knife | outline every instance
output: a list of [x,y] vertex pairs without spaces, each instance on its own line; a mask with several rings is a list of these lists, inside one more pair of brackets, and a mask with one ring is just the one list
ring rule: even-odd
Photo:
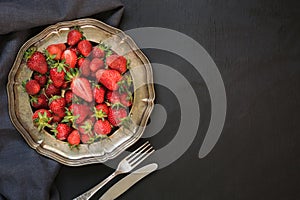
[[137,170],[131,173],[119,181],[115,184],[101,196],[99,200],[112,200],[117,198],[118,197],[143,178],[148,175],[154,171],[158,168],[158,165],[155,163],[151,163],[153,164],[150,164],[140,168]]

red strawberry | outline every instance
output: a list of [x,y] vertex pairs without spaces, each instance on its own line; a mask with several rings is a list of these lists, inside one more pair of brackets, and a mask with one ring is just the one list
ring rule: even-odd
[[96,85],[93,90],[93,94],[95,101],[95,102],[99,104],[99,103],[103,103],[104,102],[105,92],[105,88],[100,86],[101,85]]
[[55,60],[60,60],[62,55],[63,50],[62,49],[59,45],[55,44],[50,44],[52,45],[49,45],[46,49],[51,57]]
[[58,46],[62,51],[66,50],[66,45],[63,43],[59,43],[55,45]]
[[108,115],[108,119],[110,123],[114,126],[120,126],[121,124],[122,119],[126,118],[127,117],[127,113],[126,109],[122,108],[117,109],[113,108],[110,107],[109,110]]
[[41,87],[44,87],[47,82],[47,76],[46,75],[42,75],[36,72],[35,72],[33,77],[34,79],[35,80],[39,83]]
[[111,131],[111,125],[108,120],[98,120],[94,125],[94,132],[99,135],[106,135],[110,133]]
[[112,90],[117,90],[119,86],[117,83],[122,79],[122,77],[120,73],[118,71],[114,70],[107,70],[101,69],[96,72],[96,77],[98,81],[99,82],[107,88],[107,89]]
[[75,29],[71,30],[69,33],[68,31],[67,40],[68,45],[72,46],[77,44],[80,40],[82,37],[82,33],[78,30]]
[[55,114],[51,117],[54,117],[52,119],[52,123],[60,123],[61,122],[63,118]]
[[52,111],[53,111],[58,108],[64,108],[66,104],[66,102],[65,98],[64,98],[60,96],[53,96],[50,100],[50,104],[49,106]]
[[90,69],[89,64],[90,66],[90,62],[87,58],[83,58],[83,57],[79,59],[78,59],[77,63],[79,67],[79,69],[81,73],[81,75],[86,76],[84,77],[88,77],[90,74]]
[[32,70],[33,71],[39,72],[41,74],[45,74],[48,70],[48,68],[45,56],[40,52],[35,50],[34,48],[30,48],[30,49],[26,51],[25,56],[26,61],[28,68]]
[[77,47],[82,55],[86,57],[89,55],[92,50],[92,45],[90,41],[86,40],[82,40],[78,43]]
[[85,60],[85,58],[83,57],[78,57],[77,64],[79,68],[83,63]]
[[[35,120],[39,118],[39,115],[43,115],[46,114],[46,117],[51,118],[52,116],[49,110],[45,109],[39,109],[35,111],[32,116],[32,119]],[[51,121],[46,121],[49,122]]]
[[37,109],[44,108],[48,108],[48,101],[47,97],[43,94],[41,94],[37,96],[32,96],[30,100],[32,107],[36,108]]
[[90,82],[85,78],[81,77],[77,77],[72,80],[71,86],[70,86],[73,93],[88,102],[92,102],[93,100],[93,96]]
[[68,48],[70,50],[74,52],[75,54],[76,52],[77,57],[78,55],[79,57],[80,53],[77,47],[76,46],[72,46]]
[[81,133],[80,136],[81,142],[85,144],[87,144],[92,143],[93,139],[93,137],[94,135],[85,134]]
[[72,130],[71,127],[66,124],[62,123],[59,123],[53,132],[55,133],[56,138],[60,140],[64,140],[67,139],[68,136]]
[[65,60],[65,62],[68,66],[70,68],[75,68],[75,66],[77,62],[77,56],[75,52],[69,49],[68,49],[64,51],[63,52],[61,58],[63,60]]
[[67,139],[68,143],[73,146],[79,145],[80,143],[80,135],[78,131],[77,130],[73,130],[69,135]]
[[95,46],[94,48],[93,46],[92,55],[94,58],[103,58],[105,55],[105,51],[101,48],[99,46]]
[[68,117],[66,116],[67,118],[71,118],[70,120],[72,121],[73,119],[73,122],[75,117],[76,121],[75,119],[76,124],[81,124],[87,117],[91,115],[91,111],[89,106],[82,104],[73,104],[69,107],[69,111],[71,111],[72,116]]
[[62,109],[57,109],[55,113],[55,115],[56,115],[61,118],[64,118],[66,115],[66,109],[64,108],[60,108]]
[[53,83],[51,83],[46,87],[45,91],[45,95],[46,93],[47,97],[50,97],[55,95],[59,95],[61,94],[61,90],[59,88],[55,87]]
[[25,85],[25,89],[28,94],[31,95],[35,95],[39,93],[41,88],[39,84],[36,80],[29,80]]
[[128,107],[132,105],[132,96],[130,94],[126,93],[122,93],[120,96],[120,102],[123,106]]
[[65,72],[61,69],[57,67],[58,68],[51,68],[50,71],[50,78],[52,81],[54,86],[58,88],[59,88],[64,85],[65,81]]
[[53,96],[50,100],[50,102],[49,107],[52,112],[62,118],[63,117],[65,116],[65,110],[66,102],[65,98],[64,98],[60,96]]
[[118,71],[122,74],[126,72],[127,68],[127,61],[125,57],[117,55],[113,54],[115,55],[110,55],[110,56],[106,58],[106,62],[108,66],[112,69],[114,69]]
[[94,118],[89,118],[87,119],[79,125],[78,129],[81,134],[88,134],[92,136],[93,134],[92,130],[93,128],[94,122],[95,122]]
[[69,91],[66,91],[64,95],[65,97],[66,103],[68,104],[72,103],[73,93],[71,90],[67,90]]
[[107,91],[106,95],[106,99],[112,104],[115,104],[120,103],[120,94],[118,92],[114,91]]
[[89,66],[91,71],[94,72],[95,72],[100,69],[104,68],[104,64],[103,60],[102,60],[99,58],[93,58],[92,61],[91,61]]
[[63,86],[62,84],[61,89],[67,89],[71,86],[70,85],[68,82],[64,81]]
[[95,114],[93,115],[98,119],[105,119],[103,118],[107,117],[109,111],[108,106],[104,103],[100,104],[99,104],[95,106],[94,111]]
[[51,118],[52,116],[49,110],[44,109],[41,109],[37,110],[33,113],[32,118],[34,125],[37,126],[39,131],[43,129],[45,127],[51,127],[50,122],[51,122]]

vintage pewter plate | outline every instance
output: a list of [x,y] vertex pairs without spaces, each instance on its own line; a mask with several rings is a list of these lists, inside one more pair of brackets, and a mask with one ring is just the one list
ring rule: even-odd
[[[55,160],[63,164],[71,166],[77,166],[95,163],[104,162],[117,156],[140,138],[144,130],[151,112],[153,108],[155,95],[154,90],[152,69],[149,61],[142,52],[138,48],[131,38],[121,31],[97,20],[88,18],[78,20],[62,22],[50,26],[37,35],[26,42],[21,48],[18,53],[15,61],[9,74],[7,88],[9,103],[9,114],[14,125],[29,145],[39,153]],[[71,27],[78,26],[84,33],[87,39],[98,44],[101,41],[111,46],[112,50],[121,55],[131,60],[131,67],[129,71],[133,79],[134,95],[133,103],[129,113],[130,119],[129,127],[121,127],[108,137],[110,138],[89,144],[80,144],[80,148],[70,148],[67,142],[57,140],[53,135],[44,130],[39,132],[32,122],[32,116],[33,112],[30,105],[29,98],[22,86],[22,82],[29,79],[32,75],[32,71],[28,69],[24,60],[22,59],[25,51],[31,46],[35,46],[38,50],[43,51],[49,44],[56,43],[66,42],[67,34]]]

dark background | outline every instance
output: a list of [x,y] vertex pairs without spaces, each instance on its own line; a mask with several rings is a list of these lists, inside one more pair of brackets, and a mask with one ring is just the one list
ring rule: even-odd
[[[119,199],[179,199],[202,199],[206,200],[233,199],[278,199],[293,200],[300,199],[299,181],[300,157],[299,137],[300,89],[300,6],[298,1],[268,0],[264,1],[256,0],[247,1],[229,0],[225,1],[207,0],[190,0],[186,1],[174,0],[154,0],[150,1],[130,0],[122,0],[126,8],[119,28],[126,30],[134,28],[151,26],[168,28],[176,30],[186,34],[194,39],[206,49],[216,63],[222,76],[226,90],[227,98],[227,115],[225,125],[221,137],[212,151],[204,159],[198,159],[198,153],[210,119],[210,101],[206,86],[201,77],[185,60],[167,52],[150,49],[143,50],[151,62],[156,62],[168,65],[183,73],[187,77],[194,89],[200,102],[201,120],[198,133],[193,143],[185,154],[175,162],[151,175],[122,195]],[[61,199],[70,199],[82,193],[114,171],[105,165],[99,164],[80,167],[69,167],[63,166],[55,180],[55,184],[60,193]],[[162,104],[166,109],[169,115],[165,127],[155,136],[149,139],[158,150],[174,138],[180,119],[180,115],[170,115],[179,111],[178,103],[171,92],[160,86],[156,86],[156,103]],[[123,176],[120,176],[95,195],[95,200],[111,185]]]
[[[151,62],[165,64],[175,69],[183,75],[193,87],[199,102],[201,118],[197,135],[192,144],[180,158],[170,165],[152,174],[120,197],[120,199],[179,199],[227,200],[254,199],[276,199],[293,200],[300,199],[300,173],[299,121],[300,105],[300,3],[296,0],[242,0],[190,0],[186,1],[174,0],[120,0],[79,0],[51,1],[33,0],[24,2],[20,0],[0,0],[0,126],[0,199],[33,200],[37,199],[68,200],[84,192],[112,173],[113,169],[103,164],[97,164],[79,167],[71,167],[63,166],[52,160],[42,156],[28,146],[25,141],[14,127],[8,115],[8,103],[6,89],[8,74],[22,44],[48,26],[57,22],[87,17],[92,17],[125,30],[142,27],[160,27],[172,29],[186,34],[202,45],[214,60],[222,76],[226,90],[227,100],[227,115],[223,131],[217,144],[209,154],[202,159],[198,159],[198,153],[210,122],[211,108],[209,95],[206,85],[201,76],[185,59],[166,51],[150,49],[142,49]],[[166,87],[155,85],[157,103],[163,105],[168,114],[166,123],[159,133],[148,139],[156,149],[161,149],[175,137],[181,119],[179,103],[174,94]],[[98,199],[111,185],[125,175],[121,175],[107,185],[95,195],[94,199]],[[136,149],[145,139],[138,141],[131,149]],[[154,70],[154,80],[158,71]]]

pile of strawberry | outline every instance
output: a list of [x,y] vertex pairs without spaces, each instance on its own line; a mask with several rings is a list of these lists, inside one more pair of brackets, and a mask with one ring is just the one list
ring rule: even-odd
[[29,48],[23,56],[29,69],[33,71],[32,77],[23,83],[24,87],[30,98],[30,102],[34,113],[32,117],[33,123],[40,130],[44,129],[53,134],[58,140],[67,141],[72,147],[77,146],[81,143],[90,143],[105,138],[117,128],[128,121],[128,112],[132,103],[132,80],[128,70],[130,63],[124,56],[119,55],[111,50],[108,46],[102,43],[95,43],[86,39],[83,34],[78,28],[75,27],[68,32],[66,43],[52,44],[47,47],[43,52],[37,51],[35,47]]

